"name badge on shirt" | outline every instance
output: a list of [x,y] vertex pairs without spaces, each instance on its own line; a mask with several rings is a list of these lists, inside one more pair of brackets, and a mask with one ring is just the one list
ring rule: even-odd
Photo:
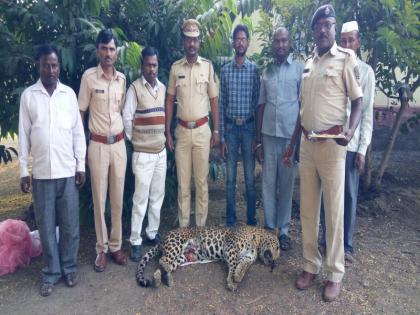
[[307,68],[305,69],[304,69],[303,73],[308,73],[311,71],[309,70],[311,69]]
[[179,75],[178,78],[180,79],[184,79],[185,77],[185,75]]
[[106,93],[105,92],[104,90],[100,89],[95,89],[95,93],[102,94]]

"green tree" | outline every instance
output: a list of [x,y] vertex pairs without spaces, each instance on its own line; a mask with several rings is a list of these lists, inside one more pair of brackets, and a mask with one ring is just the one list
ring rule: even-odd
[[[385,170],[403,120],[404,113],[408,105],[419,85],[420,61],[419,62],[420,50],[419,25],[420,5],[417,1],[401,0],[379,0],[322,1],[317,2],[304,0],[274,0],[266,2],[265,8],[261,14],[261,21],[257,29],[264,48],[259,56],[259,62],[263,67],[271,61],[271,44],[270,40],[273,30],[280,25],[288,28],[293,39],[294,56],[302,58],[309,55],[313,49],[312,33],[309,27],[312,15],[316,8],[322,4],[332,3],[336,11],[338,28],[346,21],[357,20],[362,38],[362,49],[367,63],[371,65],[376,75],[376,85],[388,98],[398,100],[401,105],[392,129],[388,144],[384,152],[375,176],[372,180],[371,154],[368,154],[364,179],[366,188],[376,187],[380,185]],[[411,125],[418,121],[410,121]]]
[[[159,76],[166,84],[171,64],[183,54],[180,28],[185,18],[197,18],[203,26],[202,43],[200,54],[210,59],[218,66],[219,56],[230,55],[229,37],[231,32],[232,24],[236,17],[240,16],[244,22],[250,24],[247,15],[258,7],[258,1],[248,0],[241,1],[227,0],[223,1],[165,0],[148,1],[144,0],[110,0],[43,1],[23,0],[18,2],[5,0],[0,2],[0,35],[4,43],[0,50],[0,67],[5,70],[0,73],[0,83],[2,90],[0,97],[0,120],[1,132],[0,137],[17,132],[19,105],[19,97],[24,88],[34,83],[38,78],[33,59],[34,47],[45,42],[53,43],[58,47],[61,57],[61,71],[60,80],[78,92],[81,76],[86,69],[97,64],[94,44],[97,33],[104,27],[111,28],[118,37],[120,42],[117,68],[126,74],[129,84],[139,76],[140,53],[143,46],[148,45],[156,47],[160,53],[160,70]],[[175,203],[176,189],[176,175],[173,155],[168,155],[167,196],[171,203]],[[125,186],[124,209],[125,217],[129,219],[134,182],[129,162]],[[87,222],[92,222],[89,214],[92,206],[89,182],[83,190],[81,199],[82,217]],[[132,148],[128,145],[128,156]]]

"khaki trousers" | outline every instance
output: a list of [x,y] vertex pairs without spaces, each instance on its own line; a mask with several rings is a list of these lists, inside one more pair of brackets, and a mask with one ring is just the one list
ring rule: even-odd
[[319,273],[322,263],[321,255],[318,249],[318,238],[320,214],[320,204],[322,192],[324,199],[326,228],[326,268],[328,280],[335,282],[341,282],[345,271],[344,264],[343,220],[344,212],[344,189],[345,167],[346,148],[337,144],[333,140],[329,140],[322,142],[311,142],[302,137],[300,153],[300,193],[301,207],[300,212],[302,228],[304,267],[305,271],[316,274]]
[[[91,140],[88,149],[88,160],[91,178],[91,184],[94,207],[95,228],[97,240],[96,249],[97,253],[103,252],[107,253],[108,251],[115,252],[121,248],[122,240],[122,226],[121,221],[123,201],[124,182],[127,162],[127,158],[125,142],[123,140],[110,145],[97,142]],[[105,219],[105,209],[108,189],[109,187],[109,193],[111,209],[111,223],[112,225],[109,239]]]
[[180,227],[185,227],[189,226],[190,213],[191,207],[191,179],[192,173],[194,174],[195,192],[195,220],[197,226],[204,226],[206,222],[208,211],[208,185],[207,180],[209,169],[209,160],[211,132],[208,123],[194,129],[188,129],[183,127],[178,124],[175,131],[176,142],[175,155],[177,171],[178,185],[178,214]]

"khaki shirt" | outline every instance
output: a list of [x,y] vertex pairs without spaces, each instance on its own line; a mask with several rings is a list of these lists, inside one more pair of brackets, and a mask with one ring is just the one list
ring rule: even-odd
[[173,64],[170,71],[167,93],[176,97],[178,102],[177,113],[177,117],[186,121],[194,121],[208,115],[209,111],[209,99],[211,99],[218,96],[218,91],[215,79],[213,66],[210,61],[201,57],[198,57],[196,62],[191,66],[184,57]]
[[114,70],[114,77],[110,80],[106,79],[103,70],[99,64],[97,67],[86,70],[82,76],[80,89],[78,99],[80,111],[85,111],[90,108],[89,123],[89,128],[90,132],[101,135],[108,136],[119,134],[123,131],[123,123],[121,113],[124,102],[126,85],[126,80],[124,74]]
[[300,93],[301,107],[301,124],[307,130],[321,131],[326,130],[336,125],[345,125],[347,118],[346,110],[348,98],[354,100],[363,96],[360,80],[359,68],[356,57],[353,51],[339,47],[335,42],[330,51],[321,56],[318,55],[316,49],[313,55],[306,62],[302,76],[302,80]]

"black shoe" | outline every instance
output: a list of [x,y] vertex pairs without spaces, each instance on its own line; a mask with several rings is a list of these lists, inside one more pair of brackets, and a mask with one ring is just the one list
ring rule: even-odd
[[131,248],[131,254],[130,259],[135,262],[136,262],[140,261],[141,257],[141,245],[132,245]]
[[65,284],[69,287],[73,287],[77,285],[78,281],[78,274],[75,272],[74,272],[64,275]]
[[248,221],[247,220],[247,225],[252,226],[257,226],[257,220],[255,219],[254,220]]
[[150,246],[154,246],[159,244],[160,242],[160,235],[158,234],[156,234],[154,239],[150,239],[146,237],[145,241],[143,242],[147,245]]
[[291,249],[291,239],[287,235],[283,234],[279,236],[280,247],[283,251],[287,251],[287,250]]
[[43,282],[40,287],[40,295],[44,297],[46,297],[52,294],[53,290],[53,283]]

